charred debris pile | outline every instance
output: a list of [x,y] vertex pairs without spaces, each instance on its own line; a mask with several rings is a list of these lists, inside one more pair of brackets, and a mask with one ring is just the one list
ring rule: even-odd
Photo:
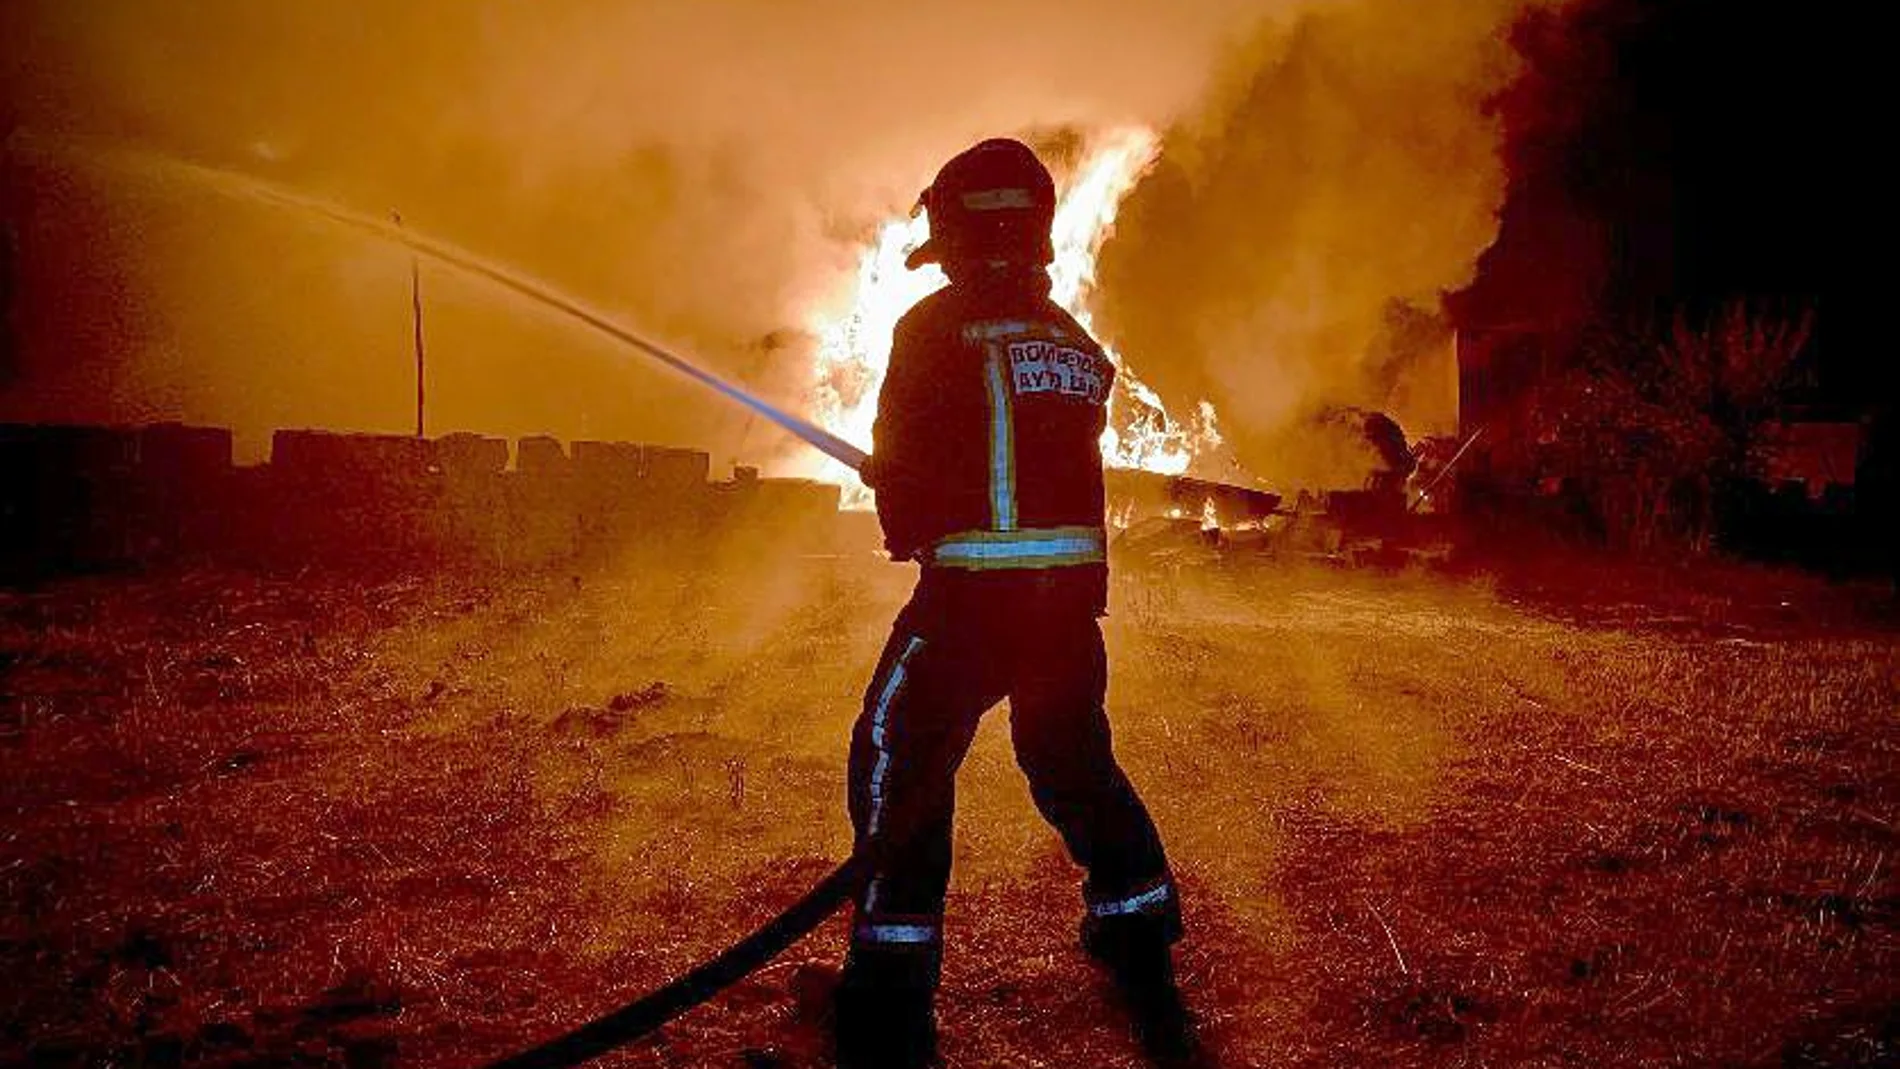
[[1450,557],[1452,546],[1451,518],[1423,488],[1431,478],[1382,483],[1375,478],[1365,488],[1300,493],[1289,502],[1284,495],[1193,478],[1134,471],[1111,471],[1108,478],[1111,521],[1111,548],[1126,560],[1162,564],[1281,559],[1353,567],[1436,563]]
[[1474,440],[1431,435],[1412,442],[1390,415],[1340,407],[1324,413],[1324,429],[1356,444],[1354,474],[1343,487],[1300,490],[1292,496],[1210,479],[1121,470],[1108,472],[1107,485],[1113,544],[1125,559],[1158,563],[1237,561],[1271,558],[1334,565],[1383,567],[1441,562],[1451,556],[1456,476]]

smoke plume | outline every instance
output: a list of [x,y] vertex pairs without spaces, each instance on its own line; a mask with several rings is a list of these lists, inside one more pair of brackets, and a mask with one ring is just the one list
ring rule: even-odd
[[[14,46],[0,77],[22,137],[6,155],[5,207],[17,230],[20,351],[13,383],[0,390],[0,418],[182,419],[235,425],[252,456],[273,426],[405,431],[412,418],[408,253],[312,218],[217,196],[159,168],[135,173],[39,145],[112,143],[255,176],[370,214],[399,210],[406,225],[532,273],[786,404],[802,408],[812,371],[801,328],[846,297],[858,253],[878,223],[905,210],[943,158],[988,134],[1143,123],[1172,131],[1167,169],[1142,189],[1111,252],[1114,327],[1141,368],[1184,411],[1201,391],[1225,407],[1245,449],[1260,454],[1302,398],[1339,380],[1328,361],[1361,365],[1372,319],[1387,298],[1424,298],[1453,281],[1491,232],[1491,131],[1476,112],[1503,0],[1483,4],[1230,0],[917,4],[727,0],[268,4],[39,0],[9,6],[0,26]],[[472,281],[422,265],[431,429],[640,439],[708,448],[721,460],[770,461],[787,444],[691,386]],[[1261,191],[1238,220],[1224,217],[1250,187]]]
[[1104,321],[1132,362],[1168,397],[1202,396],[1214,401],[1244,465],[1273,484],[1289,487],[1358,485],[1372,459],[1363,443],[1338,441],[1339,423],[1323,418],[1336,405],[1389,412],[1414,437],[1456,429],[1456,368],[1438,300],[1468,281],[1478,257],[1494,237],[1505,182],[1497,152],[1498,131],[1484,105],[1512,73],[1505,34],[1522,5],[1514,0],[1458,3],[1362,3],[1323,6],[1261,29],[1198,118],[1173,129],[1155,173],[1125,203],[1121,228],[1102,256]]

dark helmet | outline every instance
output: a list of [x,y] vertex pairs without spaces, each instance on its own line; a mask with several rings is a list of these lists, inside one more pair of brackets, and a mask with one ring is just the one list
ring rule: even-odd
[[953,260],[1002,260],[1046,266],[1054,257],[1051,234],[1056,200],[1053,179],[1031,148],[1013,139],[993,138],[980,142],[947,162],[919,198],[919,206],[928,212],[930,237],[906,259],[907,268]]

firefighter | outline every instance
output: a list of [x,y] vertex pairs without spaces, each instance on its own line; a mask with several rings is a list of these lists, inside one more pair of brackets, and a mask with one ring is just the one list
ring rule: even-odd
[[876,841],[889,851],[858,900],[836,1004],[840,1065],[891,1067],[933,1064],[936,1046],[934,1001],[942,959],[942,910],[950,870],[954,775],[985,712],[1007,697],[1014,750],[1037,806],[1083,869],[1081,943],[1114,979],[1143,1037],[1157,1052],[1186,1051],[1190,1032],[1173,977],[1171,949],[1182,933],[1178,895],[1156,827],[1113,755],[1104,705],[1106,659],[1099,622],[1108,601],[1103,470],[1099,446],[1116,369],[1097,342],[1049,296],[1055,192],[1050,174],[1027,145],[991,138],[949,160],[920,199],[931,229],[906,266],[939,263],[950,281],[898,322],[873,432],[874,455],[864,468],[891,558],[921,565],[912,598],[896,619],[854,727],[849,760],[849,806],[860,845]]

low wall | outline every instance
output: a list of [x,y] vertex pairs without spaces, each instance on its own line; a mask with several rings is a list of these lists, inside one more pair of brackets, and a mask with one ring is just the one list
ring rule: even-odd
[[510,567],[544,565],[646,545],[693,544],[720,530],[771,521],[788,533],[823,527],[836,518],[840,491],[824,483],[759,478],[747,469],[728,483],[710,481],[710,457],[702,451],[632,443],[523,438],[511,469],[507,440],[461,432],[434,439],[293,429],[275,432],[268,464],[236,467],[229,429],[168,424],[130,428],[0,424],[0,574],[15,577],[185,561],[316,564],[381,560]]

